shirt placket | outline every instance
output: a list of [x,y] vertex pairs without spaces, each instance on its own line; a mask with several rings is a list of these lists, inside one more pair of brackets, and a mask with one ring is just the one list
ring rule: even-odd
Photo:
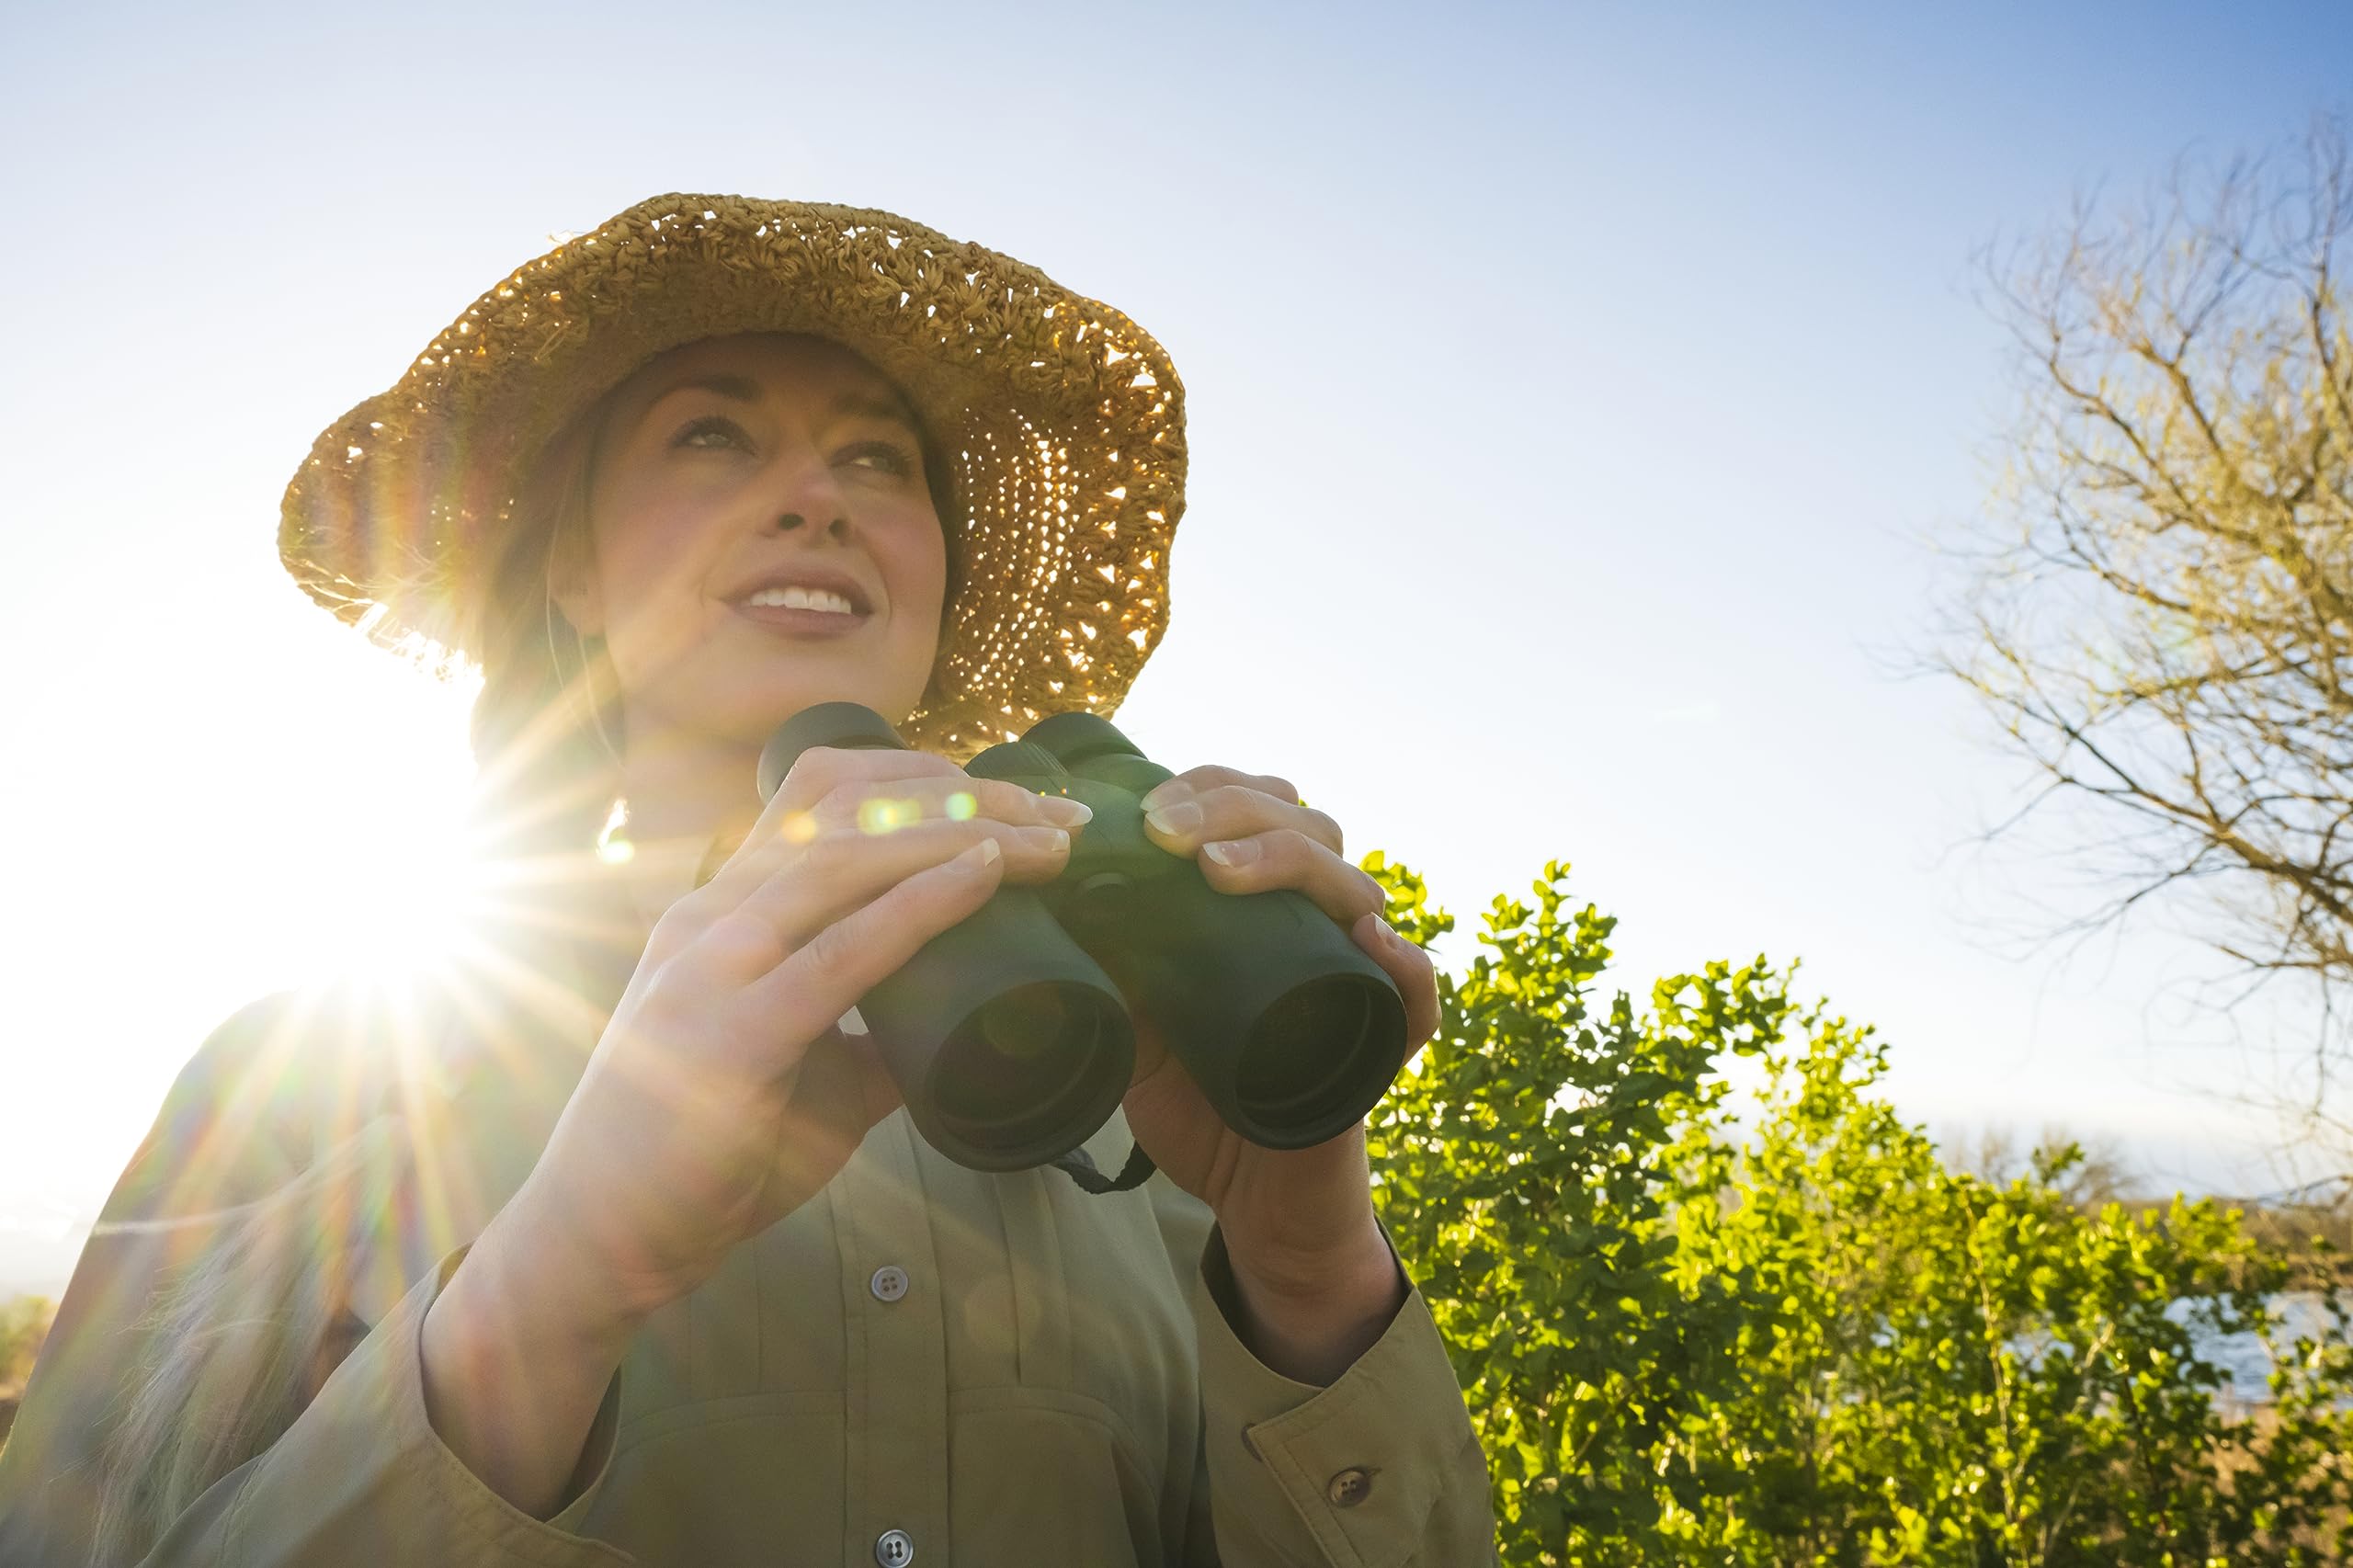
[[847,1335],[845,1568],[909,1568],[949,1563],[945,1299],[910,1125],[902,1113],[877,1126],[828,1190],[839,1250]]

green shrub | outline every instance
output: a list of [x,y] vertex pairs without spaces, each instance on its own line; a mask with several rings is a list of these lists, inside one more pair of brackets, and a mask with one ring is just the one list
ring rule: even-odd
[[54,1314],[54,1304],[44,1298],[20,1296],[0,1302],[0,1396],[17,1392],[28,1376]]
[[[2207,1201],[2084,1212],[2065,1199],[2066,1150],[2003,1186],[1945,1168],[1930,1141],[1874,1095],[1886,1058],[1870,1029],[1790,1001],[1787,975],[1758,961],[1663,979],[1640,1017],[1624,993],[1594,1005],[1614,920],[1567,901],[1564,865],[1548,865],[1530,903],[1497,900],[1467,972],[1442,978],[1440,1033],[1376,1114],[1372,1143],[1382,1214],[1444,1330],[1489,1456],[1506,1564],[2319,1564],[2353,1554],[2353,1415],[2346,1302],[2324,1289],[2330,1335],[2289,1342],[2273,1302],[2296,1279],[2287,1256],[2250,1239],[2237,1213]],[[2232,1407],[2211,1346],[2220,1334],[2250,1334],[2274,1355],[2270,1403],[2253,1413]],[[1451,928],[1415,878],[1372,857],[1401,929],[1425,942]],[[1755,1086],[1736,1096],[1723,1069],[1736,1057]]]
[[19,1296],[0,1303],[0,1449],[5,1449],[22,1390],[55,1313],[54,1303],[40,1297]]

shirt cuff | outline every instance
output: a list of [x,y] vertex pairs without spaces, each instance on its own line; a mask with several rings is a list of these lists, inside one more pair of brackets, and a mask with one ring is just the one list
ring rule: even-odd
[[[1401,1568],[1423,1550],[1434,1511],[1450,1490],[1466,1485],[1465,1451],[1478,1452],[1460,1386],[1426,1302],[1408,1278],[1409,1293],[1381,1336],[1331,1385],[1323,1389],[1291,1380],[1266,1367],[1237,1336],[1224,1302],[1233,1299],[1230,1268],[1221,1233],[1212,1231],[1194,1289],[1212,1504],[1222,1537],[1238,1512],[1273,1540],[1296,1540],[1302,1529],[1323,1562],[1352,1568]],[[1484,1515],[1483,1464],[1473,1466],[1480,1497],[1458,1501]]]
[[617,1425],[619,1373],[608,1390],[575,1473],[578,1494],[551,1520],[534,1519],[488,1488],[442,1440],[426,1417],[423,1389],[422,1331],[427,1311],[465,1254],[460,1248],[413,1288],[335,1371],[315,1399],[267,1454],[241,1496],[227,1532],[233,1562],[333,1561],[463,1564],[470,1568],[611,1568],[636,1561],[618,1547],[573,1533],[598,1495],[611,1462]]

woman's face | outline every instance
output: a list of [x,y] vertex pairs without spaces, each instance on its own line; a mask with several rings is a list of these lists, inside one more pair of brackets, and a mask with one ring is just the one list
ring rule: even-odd
[[782,720],[821,700],[856,700],[896,721],[918,705],[936,655],[947,574],[943,533],[924,468],[914,415],[892,385],[853,352],[821,338],[750,334],[688,344],[651,361],[618,391],[600,431],[588,505],[595,561],[576,581],[554,585],[559,605],[583,632],[605,637],[634,737],[644,724],[758,746]]

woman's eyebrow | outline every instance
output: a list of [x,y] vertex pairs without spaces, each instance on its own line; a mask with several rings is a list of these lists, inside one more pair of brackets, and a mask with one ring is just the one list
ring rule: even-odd
[[681,392],[695,391],[710,392],[732,402],[752,404],[760,402],[761,391],[756,382],[745,376],[726,372],[712,372],[684,377],[662,386],[638,406],[636,413],[630,417],[628,428],[641,428],[667,400]]
[[[902,425],[914,432],[922,428],[910,407],[896,394],[853,389],[835,396],[828,406],[828,412],[837,416],[867,416]],[[756,404],[764,396],[759,383],[746,376],[726,372],[714,372],[684,378],[661,390],[646,405],[648,412],[675,393],[689,391],[706,392],[731,401]]]
[[688,391],[708,392],[731,401],[756,403],[762,396],[758,384],[749,377],[728,372],[713,372],[684,378],[664,388],[652,401],[649,407],[679,392]]
[[840,394],[832,401],[828,411],[837,415],[865,416],[902,425],[911,432],[918,432],[921,427],[910,407],[900,397],[887,393],[853,390]]

